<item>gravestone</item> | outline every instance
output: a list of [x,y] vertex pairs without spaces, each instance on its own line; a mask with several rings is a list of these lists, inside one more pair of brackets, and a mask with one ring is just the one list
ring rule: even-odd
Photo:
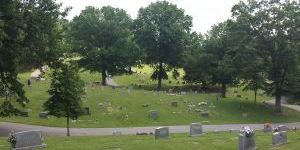
[[105,107],[103,103],[98,103],[99,111],[102,112],[104,111]]
[[111,134],[113,134],[113,136],[121,136],[122,134],[122,132],[120,131],[115,131]]
[[15,140],[15,144],[12,145],[12,149],[15,150],[25,149],[36,148],[41,148],[46,147],[46,144],[43,144],[43,140],[41,131],[33,130],[31,131],[25,131],[14,133],[11,135],[14,139]]
[[149,118],[152,119],[157,119],[158,117],[158,112],[155,110],[150,110],[148,114],[149,114]]
[[48,118],[48,116],[49,112],[45,111],[47,112],[40,112],[39,114],[39,118]]
[[83,115],[91,115],[90,112],[89,107],[83,107],[82,112]]
[[267,124],[268,125],[264,125],[264,127],[263,132],[267,133],[268,132],[272,132],[273,131],[273,127],[272,129],[271,125]]
[[178,102],[174,101],[176,102],[171,102],[171,106],[173,107],[177,107],[178,106]]
[[202,117],[208,118],[209,117],[209,113],[207,112],[202,112],[200,113]]
[[190,136],[194,137],[192,136],[198,136],[202,134],[202,124],[200,123],[191,123],[190,126]]
[[169,136],[169,128],[167,127],[158,127],[160,128],[156,128],[155,131],[155,139],[166,138],[170,137]]
[[22,111],[21,113],[20,111],[20,116],[25,117],[29,117],[29,113],[26,111]]
[[282,132],[277,132],[273,133],[272,138],[272,144],[274,145],[278,145],[282,144],[287,143],[287,132],[285,131],[280,131]]
[[239,138],[239,150],[254,150],[256,148],[255,139],[255,135],[253,130],[252,130],[248,127],[242,127],[244,128],[240,131]]
[[278,127],[278,132],[283,131],[288,131],[288,127],[285,125],[281,125],[279,126]]

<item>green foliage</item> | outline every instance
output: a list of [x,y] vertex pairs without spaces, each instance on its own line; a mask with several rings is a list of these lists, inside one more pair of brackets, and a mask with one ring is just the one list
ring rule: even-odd
[[299,42],[299,32],[299,14],[300,4],[296,1],[263,0],[261,1],[253,1],[241,2],[233,7],[232,11],[234,19],[239,26],[244,29],[245,34],[241,34],[240,39],[243,40],[247,39],[247,42],[244,42],[246,46],[256,49],[255,55],[259,56],[258,60],[261,60],[264,67],[264,72],[267,76],[268,84],[265,90],[270,94],[275,95],[276,100],[275,109],[276,112],[281,112],[281,107],[280,103],[281,99],[281,95],[285,92],[284,89],[288,82],[288,78],[289,74],[294,74],[294,71],[297,67],[297,61],[299,52],[297,52],[297,46]]
[[166,72],[172,69],[176,69],[182,65],[182,60],[183,52],[185,49],[185,41],[188,34],[192,25],[192,18],[189,16],[184,14],[184,10],[177,8],[177,6],[165,1],[160,2],[152,3],[145,8],[141,8],[138,13],[138,16],[134,23],[134,29],[135,37],[139,45],[144,49],[145,53],[145,63],[154,66],[156,69],[152,76],[153,78],[158,80],[158,85],[157,89],[160,90],[161,86],[161,79],[167,79]]
[[55,0],[30,0],[26,1],[22,1],[22,29],[24,33],[24,39],[23,43],[24,49],[21,60],[22,66],[27,67],[40,67],[46,64],[50,65],[59,57],[64,53],[63,49],[60,47],[62,43],[63,33],[64,31],[62,30],[63,26],[62,22],[69,9],[68,7],[63,11],[61,11],[61,4],[57,4]]
[[19,56],[22,52],[21,41],[24,39],[22,29],[22,15],[20,11],[20,5],[19,1],[15,0],[4,0],[0,2],[0,10],[1,14],[0,19],[0,75],[0,96],[6,95],[6,99],[0,98],[1,102],[0,109],[0,116],[5,117],[13,115],[17,115],[19,111],[13,105],[13,101],[7,98],[10,95],[16,95],[15,101],[24,107],[28,100],[25,96],[24,90],[22,89],[23,85],[18,81],[17,75],[17,71]]
[[72,39],[72,43],[74,47],[74,51],[79,53],[81,56],[80,62],[81,66],[88,70],[95,72],[102,72],[102,83],[106,85],[106,72],[113,74],[128,72],[130,71],[130,67],[138,63],[139,58],[141,55],[138,47],[133,39],[133,36],[130,30],[130,28],[132,21],[129,15],[122,9],[115,8],[107,6],[100,9],[93,7],[88,7],[84,10],[83,10],[79,16],[75,17],[71,23],[71,30],[70,34]]
[[81,105],[82,107],[81,96],[82,96],[84,92],[83,87],[84,89],[84,84],[80,77],[78,73],[79,70],[78,67],[70,62],[60,62],[56,64],[52,74],[52,80],[49,92],[50,96],[50,98],[44,103],[43,107],[44,107],[46,111],[49,111],[49,114],[58,117],[69,117],[73,119],[77,119],[77,117],[81,114],[82,110]]

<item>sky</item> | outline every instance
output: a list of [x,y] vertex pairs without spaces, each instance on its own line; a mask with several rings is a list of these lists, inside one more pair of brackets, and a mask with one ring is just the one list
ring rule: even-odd
[[[166,0],[172,3],[177,5],[177,7],[184,9],[186,14],[193,17],[193,31],[204,33],[211,29],[211,26],[220,22],[224,21],[229,18],[230,18],[231,14],[231,9],[233,5],[238,3],[240,0]],[[74,16],[79,15],[81,11],[87,6],[94,6],[99,8],[109,5],[113,7],[117,7],[126,10],[129,15],[134,19],[137,17],[138,10],[142,7],[147,7],[151,2],[155,2],[158,0],[57,0],[57,2],[62,3],[63,7],[70,6],[73,8],[69,13],[67,19],[71,20]]]

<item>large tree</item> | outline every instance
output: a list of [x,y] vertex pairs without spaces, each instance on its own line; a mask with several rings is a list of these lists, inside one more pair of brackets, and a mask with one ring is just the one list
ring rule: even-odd
[[[21,106],[25,106],[28,100],[25,96],[24,90],[22,89],[23,85],[18,81],[17,74],[17,70],[18,64],[20,57],[19,57],[22,53],[22,49],[21,45],[24,38],[22,30],[22,14],[19,10],[21,9],[19,1],[15,0],[2,0],[0,3],[0,96],[6,95],[6,97],[10,94],[16,94],[16,100]],[[13,101],[7,98],[0,97],[1,102],[0,111],[0,117],[6,117],[11,115],[15,115],[19,114],[19,110],[13,105]]]
[[107,72],[111,74],[122,73],[130,71],[130,67],[134,65],[138,62],[139,58],[139,50],[136,43],[134,42],[132,33],[130,29],[132,22],[132,20],[128,14],[122,9],[115,8],[107,6],[100,9],[93,7],[88,7],[82,11],[80,15],[74,18],[71,23],[71,30],[70,34],[72,39],[72,44],[76,53],[77,51],[81,56],[80,62],[81,66],[88,70],[95,72],[102,72],[102,84],[106,85]]
[[248,35],[251,35],[251,40],[248,40],[248,45],[254,46],[258,53],[257,54],[263,61],[268,82],[266,91],[275,96],[275,112],[281,112],[281,97],[288,82],[288,77],[293,74],[297,66],[296,60],[298,59],[297,55],[297,39],[299,32],[299,16],[300,5],[298,1],[264,0],[260,1],[250,0],[246,2],[241,2],[233,7],[232,11],[234,19],[237,23],[244,26]]
[[67,117],[67,136],[70,136],[70,132],[69,127],[70,119],[77,119],[82,113],[82,104],[81,97],[84,92],[84,84],[80,77],[78,73],[79,71],[77,65],[73,63],[75,62],[63,60],[55,63],[53,72],[52,73],[52,79],[51,86],[49,91],[50,97],[44,104],[43,106],[46,111],[49,111],[49,114],[58,117],[58,118],[63,117]]
[[[192,18],[184,13],[184,9],[180,9],[176,6],[166,1],[159,1],[161,2],[152,3],[148,6],[139,10],[137,19],[135,21],[134,31],[136,39],[140,46],[144,49],[146,57],[145,59],[145,63],[151,65],[155,70],[150,78],[158,80],[157,90],[160,90],[161,88],[162,79],[167,79],[168,77],[166,72],[172,69],[177,69],[182,64],[183,52],[185,49],[185,43],[186,37],[190,31],[192,24]],[[173,70],[175,74],[178,72]]]
[[[62,12],[60,10],[60,5],[55,3],[55,0],[4,0],[0,2],[0,84],[0,92],[12,95],[16,95],[16,101],[20,103],[22,107],[29,101],[25,96],[22,84],[18,80],[17,76],[21,66],[28,66],[28,65],[37,67],[45,63],[48,64],[56,59],[59,54],[58,52],[60,49],[59,44],[62,40],[61,36],[62,32],[60,22],[66,14],[66,11]],[[18,107],[12,105],[12,101],[6,100],[1,104],[1,116],[8,116],[14,114],[18,114]]]
[[[228,84],[232,84],[235,82],[236,76],[236,70],[233,64],[232,59],[232,44],[233,42],[231,37],[230,32],[228,29],[229,24],[227,20],[224,22],[220,23],[212,27],[211,31],[209,31],[205,41],[204,44],[204,55],[209,58],[209,62],[210,62],[209,66],[202,66],[204,67],[208,67],[209,70],[208,70],[211,77],[210,79],[212,84],[217,84],[221,85],[221,91],[222,97],[226,97],[226,92]],[[208,62],[203,62],[206,63]]]

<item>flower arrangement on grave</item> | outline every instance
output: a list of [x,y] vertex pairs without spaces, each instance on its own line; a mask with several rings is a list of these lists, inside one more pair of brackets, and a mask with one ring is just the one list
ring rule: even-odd
[[249,127],[250,126],[248,126],[242,127],[242,130],[240,130],[240,133],[246,135],[246,137],[250,137],[254,135],[254,130]]
[[15,148],[16,144],[16,137],[14,133],[15,132],[11,132],[8,137],[8,142],[10,143],[12,148]]
[[265,123],[264,126],[264,128],[270,128],[270,126],[271,128],[270,123]]

